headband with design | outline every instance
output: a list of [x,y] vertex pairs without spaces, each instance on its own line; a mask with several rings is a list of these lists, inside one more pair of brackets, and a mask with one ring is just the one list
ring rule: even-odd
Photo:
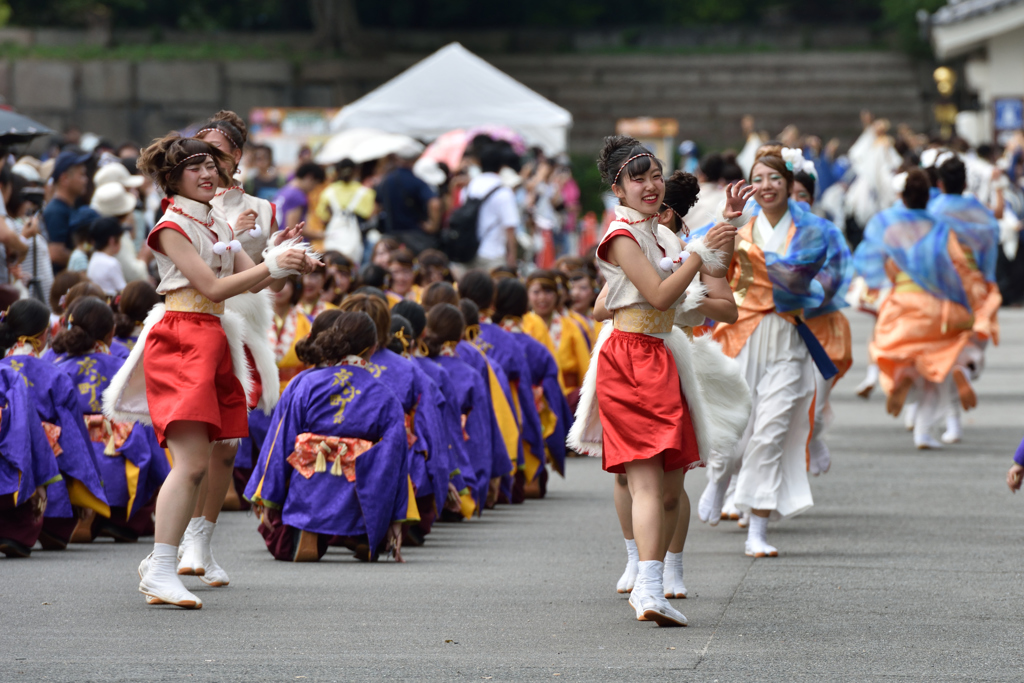
[[192,159],[200,157],[206,157],[208,156],[212,158],[212,155],[206,152],[189,155],[177,163],[175,165],[173,168],[176,168],[181,165]]
[[217,126],[208,126],[198,131],[194,137],[201,139],[202,135],[207,132],[217,132],[224,136],[234,148],[239,149],[239,146],[233,138],[229,131],[224,130]]
[[653,154],[644,152],[633,156],[626,160],[622,165],[619,170],[616,174],[612,183],[613,186],[617,184],[617,181],[621,173],[631,161],[643,157],[648,157],[655,158]]

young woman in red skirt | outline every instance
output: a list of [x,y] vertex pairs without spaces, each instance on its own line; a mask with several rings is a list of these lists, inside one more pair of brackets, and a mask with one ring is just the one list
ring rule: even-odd
[[224,315],[224,300],[246,291],[258,291],[275,279],[311,270],[316,264],[293,239],[266,250],[264,264],[254,266],[227,224],[215,215],[210,204],[220,184],[228,182],[221,169],[228,167],[219,150],[205,142],[172,134],[151,144],[138,160],[140,169],[152,177],[170,199],[166,211],[149,236],[148,243],[155,253],[160,275],[158,293],[165,295],[165,305],[154,308],[131,355],[105,394],[105,414],[115,419],[152,422],[161,445],[170,449],[174,465],[157,498],[154,551],[139,565],[140,589],[150,603],[166,603],[188,608],[201,608],[202,601],[186,589],[176,573],[177,547],[188,523],[199,491],[209,466],[213,442],[244,437],[248,434],[246,400],[251,383],[246,366],[241,326]]
[[575,450],[602,457],[605,471],[627,474],[632,501],[633,530],[639,553],[639,575],[629,599],[639,621],[650,620],[662,626],[686,626],[687,620],[664,599],[663,562],[678,516],[677,508],[685,470],[701,465],[711,447],[702,403],[696,399],[701,387],[693,367],[689,342],[683,331],[673,328],[677,307],[688,311],[700,304],[701,296],[687,296],[685,291],[699,271],[721,277],[737,230],[726,224],[715,226],[703,240],[691,240],[682,252],[679,241],[668,229],[660,230],[657,219],[664,200],[665,186],[661,163],[635,139],[621,135],[606,138],[597,166],[621,204],[597,252],[599,266],[608,284],[607,309],[613,312],[613,324],[605,326],[594,350],[594,361],[588,370],[569,443]]

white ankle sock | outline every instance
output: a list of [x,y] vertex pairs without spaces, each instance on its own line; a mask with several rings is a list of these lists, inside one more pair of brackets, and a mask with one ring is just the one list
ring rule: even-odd
[[725,496],[729,483],[729,479],[724,479],[718,482],[709,481],[698,502],[698,516],[701,521],[709,523],[712,526],[716,526],[720,522]]
[[767,543],[767,530],[768,518],[751,514],[746,545],[746,554],[749,556],[777,556],[778,550]]
[[639,557],[638,550],[635,539],[624,539],[627,551],[627,562],[631,564],[635,564],[639,562]]
[[767,530],[768,518],[752,514],[750,519],[748,531],[748,539],[756,539],[767,544]]
[[176,562],[177,546],[161,543],[154,543],[153,552],[149,564],[149,573],[154,574],[167,574],[176,575],[176,570],[175,566]]
[[664,591],[663,584],[664,563],[660,561],[639,561],[638,566],[638,576],[636,585],[633,590],[641,589],[642,593],[663,598]]
[[[185,553],[189,552],[192,546],[195,532],[199,529],[205,517],[201,516],[191,518],[188,524],[178,547],[177,557],[180,564]],[[189,566],[192,566],[190,561]]]
[[665,557],[664,566],[663,583],[665,597],[680,598],[686,597],[687,593],[683,579],[683,569],[682,552],[678,553],[667,552]]
[[627,564],[624,572],[617,583],[617,592],[622,593],[629,593],[634,589],[637,579],[639,558],[637,546],[634,539],[624,539],[627,552]]

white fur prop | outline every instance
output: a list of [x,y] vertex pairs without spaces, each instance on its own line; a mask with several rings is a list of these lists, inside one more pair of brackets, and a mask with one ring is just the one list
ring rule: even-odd
[[[691,341],[679,328],[674,328],[664,341],[675,362],[684,398],[686,399],[698,444],[698,450],[702,462],[707,462],[713,451],[729,452],[740,439],[747,425],[751,408],[751,396],[736,362],[724,355],[720,346],[708,335]],[[599,458],[602,453],[602,430],[599,417],[596,393],[597,372],[600,349],[611,333],[612,325],[604,326],[593,353],[593,359],[584,380],[575,421],[567,439],[569,448]]]
[[690,240],[686,246],[685,251],[699,256],[705,269],[712,271],[723,269],[725,265],[724,260],[724,252],[710,249],[705,243],[703,238]]
[[258,375],[261,381],[262,391],[258,406],[267,415],[271,414],[279,399],[280,389],[278,370],[273,352],[266,336],[266,330],[270,329],[273,317],[272,297],[268,289],[258,293],[245,293],[228,299],[225,303],[227,315],[236,315],[240,318],[243,344],[249,349],[256,366],[249,369]]
[[[144,351],[149,332],[164,317],[166,310],[164,304],[158,304],[148,314],[142,331],[128,358],[114,377],[103,394],[103,413],[112,420],[134,423],[152,424],[146,393],[145,378],[142,364]],[[221,324],[228,342],[235,376],[241,385],[246,396],[250,393],[252,385],[247,368],[246,358],[242,342],[242,324],[232,316],[220,316]]]
[[297,275],[302,274],[298,271],[293,269],[286,269],[279,266],[277,261],[280,256],[290,249],[302,249],[308,256],[320,261],[321,255],[311,248],[309,244],[303,242],[301,237],[296,237],[285,241],[275,246],[266,248],[263,253],[264,262],[267,266],[270,272],[271,277],[275,279],[281,279],[290,275]]

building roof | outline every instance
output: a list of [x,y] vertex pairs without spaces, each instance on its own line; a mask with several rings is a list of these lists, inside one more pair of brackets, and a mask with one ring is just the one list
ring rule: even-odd
[[1004,7],[1022,3],[1024,0],[949,0],[948,4],[935,12],[931,17],[931,25],[948,25],[953,24],[998,10]]
[[984,47],[991,39],[1019,30],[1024,25],[1024,0],[951,0],[947,5],[928,18],[932,42],[937,57],[941,60],[969,53]]

